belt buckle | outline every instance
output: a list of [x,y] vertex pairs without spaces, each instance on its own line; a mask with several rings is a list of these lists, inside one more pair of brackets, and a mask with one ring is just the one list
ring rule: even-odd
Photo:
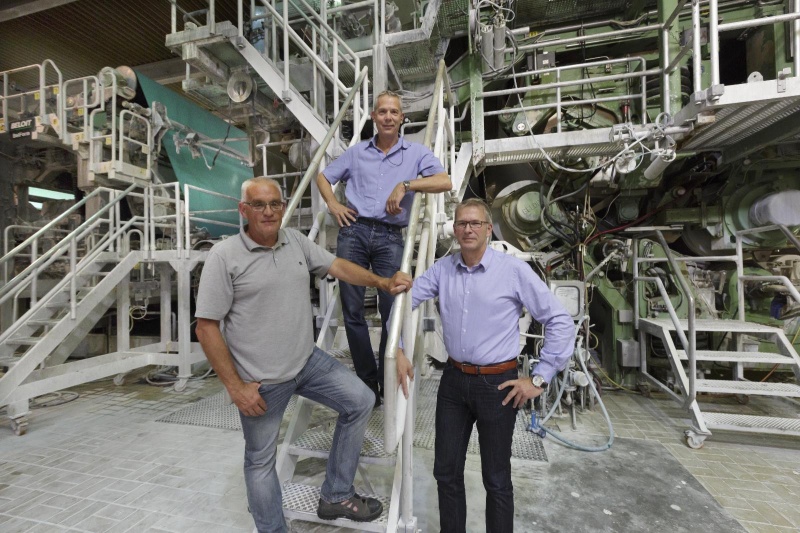
[[[462,366],[466,368],[470,368],[474,369],[474,375],[481,375],[480,370],[480,366],[469,363],[462,363]],[[464,372],[469,374],[471,372]]]

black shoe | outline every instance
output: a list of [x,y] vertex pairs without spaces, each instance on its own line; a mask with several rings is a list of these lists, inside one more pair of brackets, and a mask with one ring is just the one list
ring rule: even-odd
[[359,496],[356,492],[350,499],[341,502],[333,503],[328,503],[320,498],[317,513],[318,517],[325,520],[331,520],[343,518],[359,522],[365,522],[374,520],[380,516],[383,510],[382,504],[375,498]]
[[367,381],[366,384],[375,395],[375,401],[374,408],[380,407],[382,403],[378,383],[375,381]]

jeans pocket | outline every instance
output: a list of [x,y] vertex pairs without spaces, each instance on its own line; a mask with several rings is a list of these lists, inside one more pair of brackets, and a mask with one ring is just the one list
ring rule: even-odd
[[404,241],[403,237],[402,232],[398,231],[388,231],[387,234],[387,239],[390,243],[402,246],[404,245]]

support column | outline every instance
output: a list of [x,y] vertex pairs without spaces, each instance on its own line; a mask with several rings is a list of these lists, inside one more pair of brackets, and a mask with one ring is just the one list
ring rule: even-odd
[[[662,96],[668,94],[667,102],[662,102],[662,109],[674,116],[683,106],[681,98],[681,90],[680,65],[675,71],[667,77],[662,76],[661,92]],[[659,46],[664,65],[668,65],[671,60],[676,56],[680,48],[680,22],[676,19],[672,24],[672,28],[666,32],[666,39],[659,38]],[[658,4],[658,21],[663,24],[673,12],[677,6],[678,0],[660,0]]]

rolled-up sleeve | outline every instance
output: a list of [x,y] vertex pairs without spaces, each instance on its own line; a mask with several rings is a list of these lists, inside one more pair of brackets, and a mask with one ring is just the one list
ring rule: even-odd
[[548,384],[557,373],[565,368],[574,350],[575,336],[575,327],[572,319],[565,308],[539,277],[526,265],[518,270],[518,296],[533,318],[543,325],[545,329],[545,337],[544,344],[540,353],[540,362],[532,369],[532,374],[541,375]]

